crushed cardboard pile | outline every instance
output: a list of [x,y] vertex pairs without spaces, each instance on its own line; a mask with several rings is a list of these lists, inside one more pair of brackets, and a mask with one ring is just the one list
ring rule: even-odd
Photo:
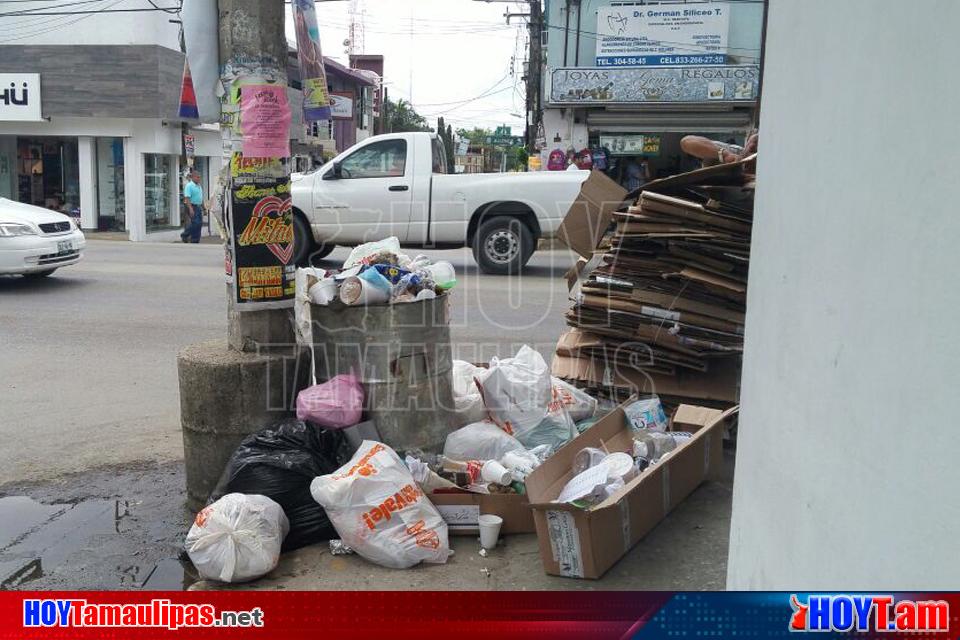
[[[740,162],[715,166],[648,183],[638,195],[611,213],[609,203],[618,195],[600,180],[591,191],[606,188],[607,205],[572,208],[564,222],[562,238],[583,257],[568,276],[574,305],[566,315],[571,329],[560,338],[552,373],[591,391],[621,399],[632,393],[657,393],[668,407],[684,402],[730,406],[737,400],[753,210],[753,184],[743,168],[753,157]],[[616,226],[608,232],[610,219]]]

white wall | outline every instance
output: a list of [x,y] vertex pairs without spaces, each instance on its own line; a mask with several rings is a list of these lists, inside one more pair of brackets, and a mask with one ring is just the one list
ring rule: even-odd
[[960,159],[960,86],[943,75],[960,56],[960,43],[951,27],[960,24],[960,2],[931,0],[906,4],[868,0],[772,0],[770,8],[762,113],[758,195],[749,287],[742,403],[731,531],[728,588],[736,589],[912,590],[957,588],[960,570],[956,531],[960,530],[960,505],[954,495],[960,483],[960,428],[957,400],[960,383],[960,288],[955,280],[960,269],[960,207],[956,204]]
[[[168,21],[179,17],[160,11],[137,11],[88,14],[69,16],[8,15],[0,17],[0,30],[4,33],[3,44],[58,45],[124,45],[133,44],[146,45],[155,44],[179,51],[179,26]],[[97,11],[107,9],[140,9],[151,6],[144,0],[96,0],[92,3],[72,6],[58,6],[64,3],[33,2],[3,3],[3,13],[30,11],[55,12],[84,11]],[[164,0],[158,6],[175,6],[175,2]]]

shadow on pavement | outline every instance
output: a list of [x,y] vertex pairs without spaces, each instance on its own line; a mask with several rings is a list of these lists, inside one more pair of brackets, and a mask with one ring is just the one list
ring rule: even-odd
[[72,277],[68,278],[59,277],[55,274],[44,278],[31,278],[20,276],[14,276],[0,275],[0,295],[11,293],[39,294],[61,290],[72,289],[90,284],[90,280]]

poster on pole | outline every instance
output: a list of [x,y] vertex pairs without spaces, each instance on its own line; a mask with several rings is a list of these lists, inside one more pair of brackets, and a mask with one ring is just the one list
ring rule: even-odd
[[230,230],[231,248],[229,256],[233,263],[230,268],[237,307],[242,311],[260,308],[291,306],[295,293],[294,235],[289,177],[267,178],[259,175],[235,180],[231,193],[232,226]]
[[727,56],[730,4],[719,2],[600,7],[597,12],[596,66],[666,66],[728,64]]
[[331,116],[330,101],[322,58],[319,31],[314,0],[292,0],[292,7],[302,84],[303,102],[303,118],[305,122],[321,120],[329,120]]
[[266,158],[282,158],[290,156],[289,135],[291,116],[285,85],[251,84],[242,86],[240,90],[240,121],[243,138],[243,156],[251,158],[257,157]]

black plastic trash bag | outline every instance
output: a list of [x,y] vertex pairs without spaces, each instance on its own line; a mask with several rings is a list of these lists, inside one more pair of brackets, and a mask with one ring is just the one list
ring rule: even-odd
[[232,456],[210,498],[211,502],[229,493],[258,494],[269,497],[281,506],[289,521],[290,529],[281,549],[287,551],[318,542],[340,537],[329,520],[324,510],[311,496],[310,485],[315,477],[333,472],[349,459],[345,449],[343,435],[337,431],[324,430],[304,422],[291,419],[275,424],[245,438]]

